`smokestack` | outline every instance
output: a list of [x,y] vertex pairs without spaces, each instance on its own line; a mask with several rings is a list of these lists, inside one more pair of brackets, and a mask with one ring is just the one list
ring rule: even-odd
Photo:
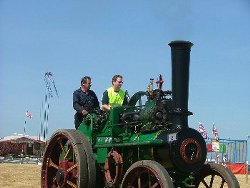
[[189,82],[189,74],[190,54],[191,48],[193,44],[191,42],[187,41],[173,41],[168,45],[171,47],[172,71],[172,95],[174,111],[173,122],[174,127],[179,125],[188,127],[188,115],[192,114],[188,111],[188,104]]

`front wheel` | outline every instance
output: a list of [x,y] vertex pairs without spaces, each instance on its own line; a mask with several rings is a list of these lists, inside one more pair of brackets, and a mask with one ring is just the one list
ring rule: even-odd
[[125,174],[124,179],[123,177],[121,188],[172,188],[174,187],[171,179],[168,173],[164,167],[162,165],[155,161],[147,160],[144,160],[136,162],[132,165],[131,165]]
[[234,174],[228,169],[224,167],[225,166],[218,164],[212,163],[210,164],[205,164],[201,170],[195,175],[195,187],[204,188],[210,188],[214,187],[223,188],[240,188],[239,182],[238,181]]

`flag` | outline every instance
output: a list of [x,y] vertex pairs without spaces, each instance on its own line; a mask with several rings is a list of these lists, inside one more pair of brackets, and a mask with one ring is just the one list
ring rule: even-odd
[[215,127],[215,123],[213,123],[213,127],[212,132],[215,137],[216,140],[219,140],[219,136],[217,128]]
[[26,117],[32,119],[32,113],[28,111],[26,111]]
[[204,137],[202,138],[209,139],[209,136],[207,132],[206,131],[205,127],[200,123],[199,126],[199,130],[200,134]]

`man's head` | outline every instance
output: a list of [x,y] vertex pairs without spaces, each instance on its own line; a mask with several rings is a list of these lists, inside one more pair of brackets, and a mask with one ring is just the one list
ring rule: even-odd
[[91,77],[88,76],[84,76],[81,80],[81,87],[82,87],[84,91],[88,91],[90,89],[92,82],[91,81]]
[[123,77],[120,75],[114,75],[112,79],[112,84],[114,88],[115,91],[119,91],[119,90],[121,87],[123,83],[122,79],[123,81]]

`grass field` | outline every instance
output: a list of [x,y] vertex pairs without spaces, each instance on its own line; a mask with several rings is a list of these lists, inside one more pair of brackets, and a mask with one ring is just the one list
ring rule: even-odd
[[[16,164],[0,163],[0,187],[3,188],[37,188],[41,187],[40,182],[40,176],[41,166],[32,164]],[[236,175],[237,178],[240,184],[240,188],[250,188],[250,177],[248,177],[248,183],[246,175]]]
[[17,164],[1,163],[0,166],[0,187],[3,188],[37,188],[41,187],[40,182],[40,173],[41,167],[40,165],[28,164]]

